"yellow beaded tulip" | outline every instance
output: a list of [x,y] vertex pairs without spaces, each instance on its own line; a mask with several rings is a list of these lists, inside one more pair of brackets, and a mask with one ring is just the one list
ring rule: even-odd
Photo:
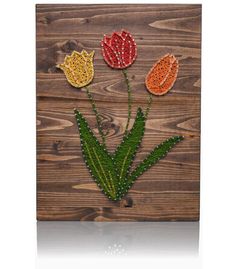
[[94,76],[93,60],[94,52],[88,53],[87,51],[83,50],[81,52],[73,51],[71,55],[72,56],[67,55],[64,60],[64,63],[57,65],[57,67],[64,71],[64,72],[69,83],[73,86],[77,88],[80,88],[85,86],[89,84],[92,80]]

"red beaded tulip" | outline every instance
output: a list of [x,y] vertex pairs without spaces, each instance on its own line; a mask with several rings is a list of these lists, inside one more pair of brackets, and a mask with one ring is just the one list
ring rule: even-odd
[[116,69],[122,69],[126,68],[131,65],[134,61],[137,55],[137,49],[136,44],[132,36],[129,32],[123,30],[121,33],[115,32],[113,33],[111,37],[104,35],[104,37],[101,43],[102,48],[102,52],[104,59],[109,66]]

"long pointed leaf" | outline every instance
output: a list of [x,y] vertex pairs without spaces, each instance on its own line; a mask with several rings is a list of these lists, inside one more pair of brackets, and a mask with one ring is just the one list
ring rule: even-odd
[[118,183],[117,174],[112,158],[106,149],[104,145],[101,145],[94,135],[87,122],[81,113],[77,110],[75,110],[75,114],[79,130],[82,150],[84,159],[87,166],[92,176],[97,184],[104,192],[109,199],[116,200],[116,196],[118,187]]
[[149,155],[137,166],[124,183],[122,187],[122,191],[119,197],[120,198],[125,195],[131,186],[132,186],[136,179],[146,171],[160,160],[165,157],[170,150],[179,142],[183,140],[183,136],[175,136],[166,140],[157,146],[155,147],[153,151],[149,153]]
[[144,134],[145,122],[145,117],[141,109],[142,108],[138,108],[137,114],[132,128],[129,133],[125,136],[124,136],[123,140],[119,146],[118,147],[113,156],[113,160],[117,170],[119,179],[119,184],[122,185],[122,183],[127,177],[131,165],[138,149],[140,145]]

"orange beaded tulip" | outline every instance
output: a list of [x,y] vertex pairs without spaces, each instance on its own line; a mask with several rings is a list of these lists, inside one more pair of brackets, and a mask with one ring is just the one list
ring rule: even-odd
[[156,62],[147,75],[145,80],[146,86],[149,92],[155,95],[163,95],[169,91],[172,87],[174,84],[176,80],[178,71],[178,66],[179,68],[178,62],[174,55],[170,54],[166,54],[166,55]]

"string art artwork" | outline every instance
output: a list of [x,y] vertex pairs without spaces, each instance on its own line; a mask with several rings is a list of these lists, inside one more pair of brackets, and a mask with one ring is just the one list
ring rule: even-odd
[[129,129],[132,108],[131,87],[127,71],[127,68],[132,65],[137,57],[137,46],[133,37],[128,31],[123,30],[120,32],[114,32],[111,36],[105,35],[101,41],[102,53],[105,63],[111,68],[121,70],[124,76],[127,88],[128,98],[128,110],[127,121],[122,140],[113,153],[109,152],[106,146],[106,133],[103,131],[101,123],[101,116],[98,112],[92,95],[87,85],[91,83],[94,76],[93,60],[94,52],[89,53],[84,50],[80,52],[73,51],[71,55],[65,57],[64,63],[58,65],[59,68],[63,70],[68,81],[73,87],[80,88],[84,87],[96,118],[97,126],[101,142],[96,137],[85,118],[78,108],[74,110],[75,116],[79,131],[82,152],[85,163],[92,177],[104,194],[111,200],[116,201],[123,198],[138,178],[146,171],[167,155],[168,152],[178,143],[183,140],[183,136],[174,136],[167,139],[153,149],[135,168],[131,169],[133,162],[140,147],[145,133],[145,126],[153,99],[152,95],[164,95],[172,88],[176,80],[179,66],[177,60],[174,55],[170,54],[166,55],[156,62],[147,75],[145,81],[146,87],[149,95],[146,109],[138,108],[132,128]]

